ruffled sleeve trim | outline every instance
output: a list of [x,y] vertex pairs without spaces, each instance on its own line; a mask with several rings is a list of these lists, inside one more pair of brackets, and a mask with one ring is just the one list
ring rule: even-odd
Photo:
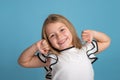
[[38,58],[44,63],[48,62],[47,61],[48,54],[45,54],[37,53]]
[[87,44],[87,52],[86,52],[88,57],[90,60],[92,64],[98,59],[95,55],[96,52],[98,52],[98,45],[96,41],[94,39],[91,43]]
[[44,63],[46,63],[48,58],[50,58],[51,59],[50,64],[50,66],[48,66],[44,67],[47,72],[46,77],[47,80],[51,80],[52,76],[51,71],[52,73],[52,66],[56,64],[58,62],[58,58],[57,55],[53,54],[42,54],[38,53],[37,55],[40,60]]

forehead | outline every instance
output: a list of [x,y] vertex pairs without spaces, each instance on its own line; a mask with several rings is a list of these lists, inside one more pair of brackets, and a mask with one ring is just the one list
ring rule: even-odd
[[54,22],[56,23],[50,23],[46,26],[46,30],[45,28],[47,34],[49,34],[53,32],[55,32],[61,28],[63,27],[67,28],[67,27],[64,23],[58,22]]

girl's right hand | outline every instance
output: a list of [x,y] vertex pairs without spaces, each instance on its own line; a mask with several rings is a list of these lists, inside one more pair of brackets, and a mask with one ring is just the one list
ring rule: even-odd
[[46,41],[46,40],[43,39],[43,40],[38,41],[36,44],[39,51],[43,54],[47,54],[50,50],[50,48]]

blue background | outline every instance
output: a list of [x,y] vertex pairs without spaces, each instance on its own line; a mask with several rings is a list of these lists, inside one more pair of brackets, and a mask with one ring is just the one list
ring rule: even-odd
[[18,65],[17,60],[22,51],[29,46],[37,41],[41,39],[41,28],[43,23],[45,19],[49,14],[56,13],[60,14],[66,17],[72,22],[76,29],[79,36],[81,35],[81,31],[85,29],[91,29],[100,31],[105,33],[109,35],[110,36],[112,41],[110,47],[106,50],[100,54],[96,55],[100,58],[93,65],[95,72],[95,80],[120,80],[120,46],[119,48],[120,42],[119,44],[120,38],[120,29],[120,0],[0,0],[0,80],[44,80],[45,72],[46,71],[42,68],[24,68]]

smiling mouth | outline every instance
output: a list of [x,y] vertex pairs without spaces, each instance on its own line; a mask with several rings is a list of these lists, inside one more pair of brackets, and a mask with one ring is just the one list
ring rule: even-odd
[[60,40],[58,43],[60,46],[64,44],[66,42],[67,38]]

